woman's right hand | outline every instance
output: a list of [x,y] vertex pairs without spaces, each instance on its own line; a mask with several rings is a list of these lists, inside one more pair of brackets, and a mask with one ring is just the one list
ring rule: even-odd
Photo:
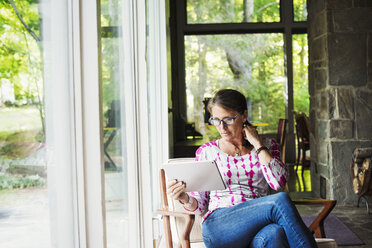
[[186,186],[184,182],[175,180],[171,180],[167,182],[167,192],[168,196],[175,200],[178,200],[182,202],[183,203],[187,203],[188,201],[188,196],[185,191]]

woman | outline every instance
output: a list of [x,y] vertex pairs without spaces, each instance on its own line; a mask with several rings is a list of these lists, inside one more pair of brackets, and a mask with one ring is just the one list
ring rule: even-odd
[[207,107],[211,114],[210,123],[217,128],[221,136],[218,140],[206,143],[196,151],[196,160],[215,160],[227,186],[226,190],[219,190],[208,192],[192,192],[188,195],[185,191],[185,183],[174,180],[167,182],[167,192],[170,197],[181,202],[186,210],[199,214],[205,213],[203,220],[203,235],[204,243],[208,247],[317,247],[314,238],[303,222],[296,209],[286,193],[280,193],[268,195],[269,187],[276,190],[285,186],[288,175],[287,169],[280,159],[280,152],[279,147],[275,141],[270,139],[261,140],[255,128],[250,125],[247,120],[247,110],[246,99],[240,92],[228,89],[218,91]]

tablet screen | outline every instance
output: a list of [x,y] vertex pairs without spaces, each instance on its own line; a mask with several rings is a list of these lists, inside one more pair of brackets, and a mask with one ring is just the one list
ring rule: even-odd
[[186,183],[186,192],[199,191],[224,190],[226,187],[222,177],[215,162],[216,161],[195,161],[188,159],[174,159],[163,165],[168,180],[177,179],[178,181],[182,181]]

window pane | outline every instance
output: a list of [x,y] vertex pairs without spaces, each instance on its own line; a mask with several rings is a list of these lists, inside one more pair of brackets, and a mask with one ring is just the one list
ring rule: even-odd
[[279,0],[235,0],[231,1],[221,0],[216,1],[212,0],[198,1],[200,0],[187,0],[187,23],[191,24],[200,23],[231,23],[254,22],[280,22]]
[[195,36],[185,36],[186,93],[187,101],[187,123],[195,125],[195,129],[203,135],[205,139],[214,139],[219,135],[216,129],[204,123],[206,121],[203,115],[203,100],[212,96],[216,90],[224,88],[232,88],[240,91],[246,96],[250,103],[248,108],[249,114],[249,119],[254,123],[268,123],[268,126],[260,128],[261,133],[276,133],[278,119],[285,117],[284,88],[285,80],[284,75],[283,34],[246,34],[244,35],[217,35]]
[[124,80],[122,66],[123,68],[123,42],[121,34],[118,30],[122,29],[121,23],[122,13],[121,0],[101,0],[101,14],[102,36],[101,42],[102,48],[102,95],[104,138],[103,136],[104,145],[103,149],[104,153],[106,213],[106,225],[107,247],[128,247],[128,189],[127,156],[126,135],[124,127],[126,122],[124,110],[123,89]]
[[[42,27],[40,11],[39,1],[28,1],[20,0],[15,2],[14,7],[7,2],[1,1],[0,7],[0,131],[0,247],[26,247],[31,245],[37,247],[51,247],[49,213],[48,188],[47,180],[45,132],[43,78],[42,43],[40,33]],[[17,10],[22,17],[24,24],[28,24],[29,30],[28,33],[17,14]]]
[[293,35],[293,74],[294,80],[293,84],[294,92],[293,96],[294,100],[294,110],[298,112],[304,112],[309,117],[309,102],[308,69],[308,43],[307,34],[299,34],[297,35]]
[[306,21],[307,19],[307,0],[293,0],[294,16],[294,21],[298,22],[299,21]]

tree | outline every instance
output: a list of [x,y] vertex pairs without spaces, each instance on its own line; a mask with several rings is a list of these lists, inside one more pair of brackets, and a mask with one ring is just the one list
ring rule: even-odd
[[[211,94],[216,90],[222,88],[231,88],[239,90],[252,100],[254,121],[267,122],[271,125],[267,130],[273,131],[276,127],[278,119],[284,117],[285,110],[284,95],[284,69],[283,38],[282,34],[243,34],[241,35],[213,35],[185,36],[186,87],[187,91],[187,97],[193,99],[193,103],[188,105],[188,117],[194,116],[188,120],[194,122],[198,130],[202,131],[204,126],[201,120],[202,112],[202,99]],[[267,0],[217,1],[197,1],[189,0],[187,6],[187,23],[197,23],[246,22],[279,21],[278,1]]]
[[[43,68],[42,57],[43,52],[42,45],[41,25],[42,21],[39,12],[39,4],[38,0],[20,0],[16,2],[12,0],[0,0],[0,7],[1,12],[0,19],[0,41],[1,45],[0,52],[2,59],[0,63],[0,75],[3,80],[5,79],[10,81],[15,91],[16,100],[19,102],[25,100],[27,104],[36,104],[38,108],[42,126],[43,138],[45,133],[43,86]],[[21,80],[27,76],[28,83],[26,84]]]

